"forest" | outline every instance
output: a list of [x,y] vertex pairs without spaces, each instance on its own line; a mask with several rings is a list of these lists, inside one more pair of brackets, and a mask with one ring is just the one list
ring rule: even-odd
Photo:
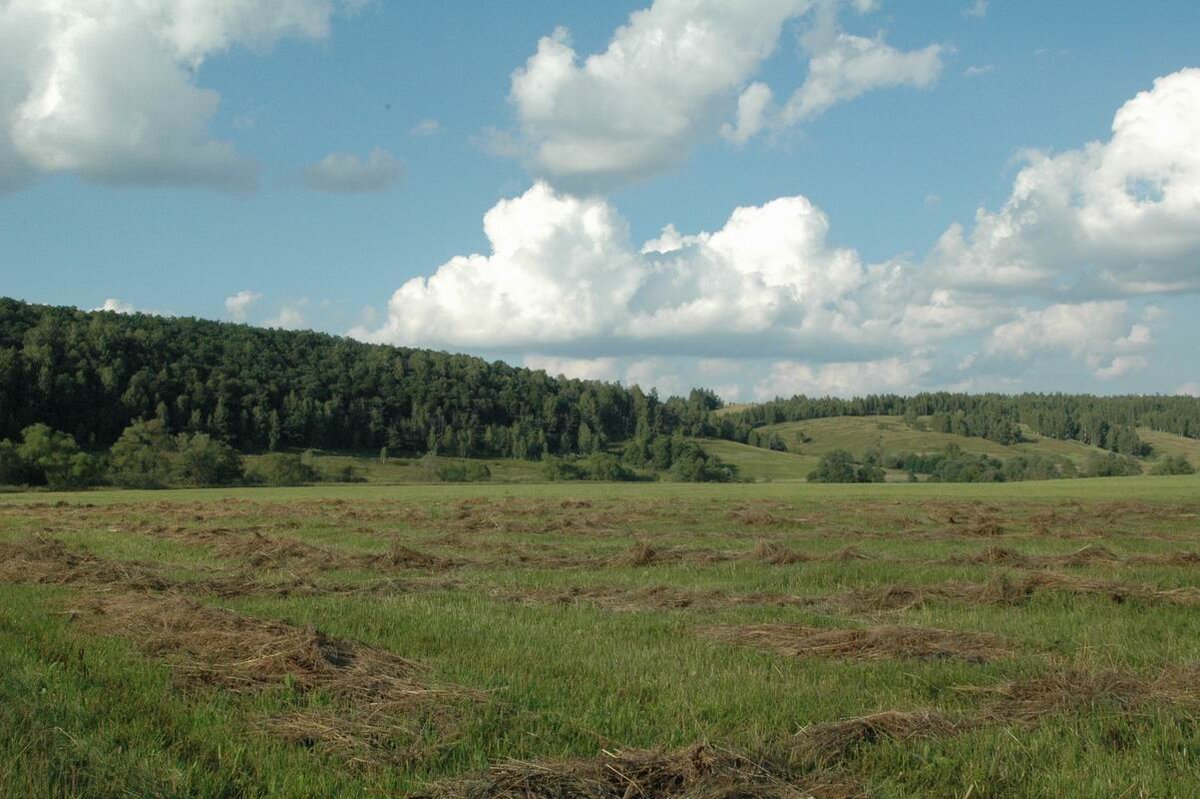
[[1200,397],[926,393],[914,396],[874,395],[851,399],[796,397],[729,409],[713,391],[697,388],[686,397],[661,398],[636,386],[570,379],[465,355],[371,344],[316,332],[279,330],[187,318],[85,311],[0,298],[0,439],[18,440],[23,430],[37,423],[68,434],[86,451],[107,450],[133,422],[157,420],[166,436],[208,437],[245,453],[317,448],[351,452],[378,451],[528,459],[616,452],[634,466],[670,467],[684,437],[713,437],[779,449],[786,445],[760,429],[778,423],[834,416],[890,415],[939,431],[1012,443],[1021,439],[1023,426],[1047,437],[1076,440],[1124,455],[1144,454],[1136,427],[1200,438]]

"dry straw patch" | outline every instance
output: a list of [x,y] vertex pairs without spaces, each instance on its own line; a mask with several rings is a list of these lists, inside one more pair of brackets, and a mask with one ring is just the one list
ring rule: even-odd
[[326,635],[312,627],[300,627],[205,606],[178,595],[131,593],[101,597],[73,609],[70,614],[87,632],[118,636],[132,641],[146,655],[162,658],[187,685],[209,686],[240,693],[286,688],[301,694],[320,692],[335,704],[320,710],[305,709],[266,720],[263,726],[284,739],[314,747],[356,765],[405,762],[417,756],[426,730],[433,729],[443,738],[452,734],[456,719],[455,702],[482,697],[459,687],[439,687],[428,684],[423,666],[392,653]]
[[702,634],[717,641],[755,647],[786,656],[865,660],[895,658],[950,658],[976,662],[984,662],[1013,655],[1013,648],[997,635],[927,628],[884,625],[857,629],[818,628],[794,624],[764,624],[752,626],[723,626],[708,628]]
[[970,722],[950,718],[935,711],[924,710],[915,712],[899,711],[886,711],[862,717],[812,725],[800,731],[795,738],[793,754],[797,761],[814,768],[825,768],[848,758],[861,746],[886,741],[906,741],[953,735],[971,728]]
[[596,758],[563,761],[509,762],[496,765],[476,777],[435,786],[428,796],[440,799],[648,799],[856,799],[867,796],[859,784],[847,778],[818,772],[796,772],[788,767],[702,744],[670,752],[635,750],[604,752]]

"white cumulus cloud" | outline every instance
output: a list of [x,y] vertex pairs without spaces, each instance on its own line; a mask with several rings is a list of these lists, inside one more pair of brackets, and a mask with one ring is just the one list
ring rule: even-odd
[[[486,136],[491,150],[525,157],[536,174],[566,188],[594,190],[632,181],[676,166],[700,142],[718,134],[742,144],[769,124],[792,124],[874,88],[903,85],[927,86],[936,78],[940,63],[937,45],[915,53],[901,53],[877,38],[867,39],[838,33],[835,18],[844,0],[656,0],[649,8],[632,13],[628,23],[617,30],[605,51],[582,59],[572,46],[569,32],[561,28],[540,40],[536,53],[512,75],[510,100],[516,111],[521,139],[492,130]],[[819,8],[827,35],[810,52],[809,78],[781,113],[771,106],[771,89],[763,83],[748,83],[775,49],[786,21],[811,13]],[[875,11],[876,3],[856,1],[848,4],[860,13]]]
[[942,236],[930,259],[941,280],[950,285],[990,290],[1037,291],[1054,295],[1066,290],[1097,296],[1127,296],[1200,291],[1200,69],[1192,68],[1157,79],[1153,87],[1124,104],[1113,119],[1111,140],[1055,155],[1033,151],[1025,154],[1026,164],[1016,177],[1011,195],[999,211],[978,210],[973,231],[955,224]]
[[224,304],[227,312],[233,320],[240,322],[246,321],[250,308],[263,298],[261,294],[247,290],[243,290],[226,298]]
[[140,0],[131,3],[102,0],[8,0],[0,4],[0,189],[17,187],[41,173],[68,171],[98,182],[146,185],[202,184],[231,189],[251,188],[256,183],[257,165],[237,153],[231,143],[211,138],[208,127],[221,100],[217,92],[197,85],[197,71],[210,55],[241,45],[262,50],[284,37],[315,38],[326,36],[335,7],[332,0],[279,0],[270,4],[241,0]]

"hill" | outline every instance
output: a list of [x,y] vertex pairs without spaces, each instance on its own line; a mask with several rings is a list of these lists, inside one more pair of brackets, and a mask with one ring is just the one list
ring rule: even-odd
[[[817,458],[833,450],[846,450],[859,458],[871,448],[890,454],[903,452],[924,453],[940,452],[953,444],[968,453],[981,454],[1003,459],[1024,453],[1033,453],[1051,456],[1065,456],[1080,464],[1089,454],[1105,451],[1079,442],[1058,440],[1038,435],[1027,429],[1022,430],[1025,440],[1015,444],[1005,445],[986,439],[911,428],[901,418],[885,416],[818,418],[803,422],[786,422],[761,428],[760,433],[780,435],[790,452]],[[1167,434],[1155,434],[1167,439],[1181,439]]]

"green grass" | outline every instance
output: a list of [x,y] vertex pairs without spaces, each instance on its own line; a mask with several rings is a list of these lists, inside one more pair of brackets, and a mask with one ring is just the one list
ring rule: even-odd
[[[455,729],[410,763],[368,768],[271,736],[262,719],[297,704],[285,687],[258,694],[189,688],[172,675],[163,653],[137,651],[128,641],[89,634],[62,611],[97,594],[97,586],[0,583],[0,796],[323,796],[402,795],[512,759],[553,761],[627,747],[670,748],[705,741],[742,751],[782,751],[805,726],[890,709],[925,709],[972,717],[984,700],[968,690],[1070,669],[1093,673],[1114,668],[1150,675],[1200,660],[1200,618],[1193,607],[1046,592],[1016,606],[937,601],[905,611],[860,616],[828,606],[708,605],[670,609],[646,605],[623,611],[586,601],[545,603],[544,597],[571,589],[640,592],[655,588],[700,595],[834,596],[854,588],[984,581],[1021,571],[998,565],[955,565],[951,557],[1001,545],[1030,555],[1065,554],[1091,543],[1124,555],[1200,550],[1200,476],[1123,478],[1014,484],[829,486],[789,483],[779,460],[799,455],[737,452],[771,484],[384,484],[143,492],[30,493],[0,496],[0,543],[47,535],[114,561],[161,565],[165,573],[185,577],[221,568],[270,580],[306,571],[300,563],[257,566],[224,558],[192,533],[294,538],[345,555],[384,551],[393,542],[467,563],[448,571],[409,570],[391,578],[442,581],[437,588],[368,595],[198,597],[251,615],[305,625],[421,662],[429,682],[483,691],[481,701],[464,703]],[[862,746],[838,766],[875,796],[1200,796],[1200,776],[1191,760],[1200,739],[1193,707],[1156,703],[1132,713],[1104,704],[1046,716],[1034,725],[995,724],[958,736]],[[840,627],[886,623],[998,634],[1014,645],[1014,656],[984,663],[942,658],[859,661],[785,656],[713,641],[699,634],[706,626],[782,623]],[[1079,577],[1169,588],[1200,588],[1200,567],[1101,563],[1055,570]],[[818,557],[852,544],[870,558],[773,565],[750,558],[702,559],[697,554],[747,555],[761,538]],[[646,566],[614,566],[610,561],[640,539],[680,558]],[[352,566],[308,575],[318,585],[367,584],[385,575]],[[976,536],[959,517],[992,519],[1003,527],[998,535]]]
[[1150,444],[1153,449],[1150,457],[1155,458],[1163,456],[1184,456],[1191,462],[1193,466],[1200,467],[1200,439],[1194,439],[1146,429],[1138,429],[1138,436],[1146,443]]
[[781,481],[794,482],[804,480],[809,472],[816,468],[819,458],[790,452],[779,452],[730,441],[715,439],[698,439],[706,452],[718,456],[723,460],[738,467],[739,477],[761,482]]

